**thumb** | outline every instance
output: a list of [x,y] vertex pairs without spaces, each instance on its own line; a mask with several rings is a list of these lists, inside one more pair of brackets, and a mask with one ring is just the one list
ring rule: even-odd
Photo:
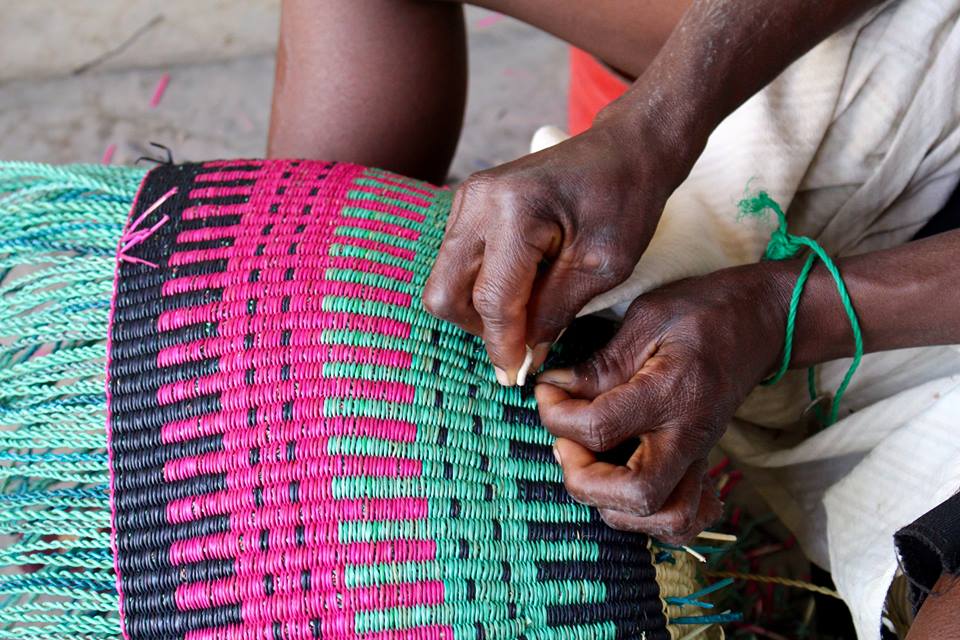
[[537,382],[552,385],[561,389],[571,397],[592,400],[618,386],[629,382],[656,351],[657,345],[655,341],[648,338],[635,328],[624,325],[609,342],[584,362],[569,367],[548,370],[538,375]]

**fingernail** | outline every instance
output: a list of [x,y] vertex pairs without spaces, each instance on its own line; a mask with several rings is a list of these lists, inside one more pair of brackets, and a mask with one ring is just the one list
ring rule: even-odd
[[562,465],[562,461],[560,451],[559,453],[559,448],[558,448],[555,443],[552,449],[554,458],[558,464]]
[[566,386],[572,384],[575,379],[574,373],[572,369],[555,369],[546,371],[538,377],[539,381],[562,386]]
[[526,350],[524,360],[517,373],[516,382],[518,386],[524,386],[533,361],[534,355],[530,347],[525,347]]
[[496,366],[494,366],[495,375],[497,380],[500,385],[505,386],[510,386],[509,379],[506,371]]
[[532,349],[533,356],[531,368],[531,371],[537,371],[543,364],[549,354],[552,343],[545,342],[537,345]]

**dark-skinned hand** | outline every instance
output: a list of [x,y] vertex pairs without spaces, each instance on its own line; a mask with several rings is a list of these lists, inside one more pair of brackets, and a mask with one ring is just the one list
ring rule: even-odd
[[[746,394],[774,369],[781,350],[784,322],[782,287],[775,287],[764,265],[752,265],[674,283],[638,297],[628,310],[622,328],[606,346],[585,362],[570,369],[548,371],[538,376],[536,394],[543,423],[558,438],[554,450],[563,468],[565,485],[575,500],[598,508],[603,519],[614,528],[645,532],[672,543],[690,540],[721,515],[721,505],[712,483],[705,477],[707,456]],[[632,452],[624,463],[606,461],[594,454],[625,446]]]
[[622,97],[606,107],[588,131],[546,150],[471,176],[457,191],[444,240],[423,295],[427,310],[483,338],[501,384],[514,384],[528,346],[534,349],[533,370],[544,360],[550,344],[590,299],[620,283],[630,274],[650,240],[666,200],[688,174],[715,127],[747,99],[782,72],[795,59],[880,0],[752,0],[724,4],[720,21],[716,2],[696,0],[691,5],[652,62]]
[[[696,0],[692,4],[654,60],[626,94],[606,108],[588,131],[547,150],[472,176],[456,194],[444,241],[424,292],[424,306],[433,313],[483,338],[501,384],[514,384],[527,348],[533,347],[533,371],[545,357],[551,343],[590,299],[622,282],[629,275],[652,237],[667,198],[686,176],[717,124],[805,52],[880,0],[755,0],[724,4],[724,20],[717,20],[717,2]],[[616,525],[683,537],[711,518],[718,505],[709,495],[703,500],[702,460],[745,393],[772,368],[781,343],[768,337],[783,328],[783,309],[766,317],[740,289],[719,287],[716,280],[674,285],[639,299],[619,339],[590,365],[537,390],[544,420],[564,436],[557,447],[576,496],[603,507],[606,519]],[[639,437],[641,449],[621,468],[590,464],[590,456],[572,443],[607,446]]]
[[614,118],[554,147],[471,176],[456,192],[443,243],[424,291],[424,305],[431,313],[483,338],[501,384],[514,385],[528,345],[534,349],[533,372],[543,362],[552,343],[590,299],[628,278],[655,230],[665,201],[687,170],[657,143],[663,136],[651,134],[645,145],[631,132],[632,138],[618,128],[622,119]]

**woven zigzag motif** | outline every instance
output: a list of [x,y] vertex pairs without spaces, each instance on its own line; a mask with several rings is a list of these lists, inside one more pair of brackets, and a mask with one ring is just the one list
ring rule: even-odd
[[692,592],[690,572],[653,565],[647,537],[610,530],[591,511],[568,498],[529,392],[498,387],[480,341],[424,312],[419,296],[440,242],[450,201],[450,192],[383,172],[350,165],[280,160],[213,162],[156,168],[144,179],[121,242],[109,331],[108,398],[113,541],[123,632],[129,640],[207,640],[579,638],[669,638],[664,597]]
[[530,398],[496,385],[478,341],[424,313],[418,298],[442,235],[449,192],[355,166],[293,161],[240,161],[158,168],[147,177],[130,221],[175,187],[177,192],[141,222],[155,232],[127,250],[119,266],[110,334],[109,399],[113,500],[119,589],[125,630],[132,640],[151,638],[219,639],[573,637],[667,637],[665,615],[646,538],[610,530],[566,495]]

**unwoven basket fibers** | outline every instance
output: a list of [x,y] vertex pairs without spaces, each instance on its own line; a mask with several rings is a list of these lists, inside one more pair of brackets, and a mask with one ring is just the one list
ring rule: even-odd
[[478,340],[426,314],[419,296],[441,239],[451,193],[375,169],[319,162],[241,160],[161,166],[151,172],[117,167],[0,164],[0,496],[0,638],[118,638],[137,640],[447,639],[688,638],[717,617],[683,600],[699,589],[687,554],[663,554],[646,536],[616,532],[567,496],[529,391],[498,386]]

